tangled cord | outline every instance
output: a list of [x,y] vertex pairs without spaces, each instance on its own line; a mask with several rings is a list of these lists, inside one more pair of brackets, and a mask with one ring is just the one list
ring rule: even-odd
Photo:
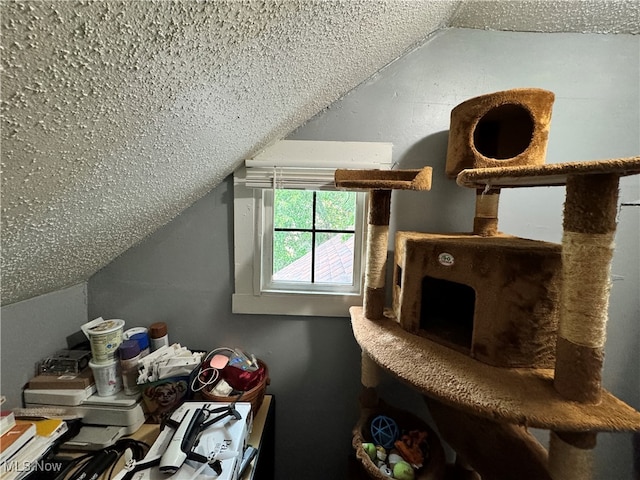
[[209,352],[201,363],[191,382],[191,389],[194,393],[205,389],[209,390],[209,388],[217,383],[220,378],[220,374],[219,370],[211,365],[211,361],[214,356],[223,352],[234,354],[236,353],[234,349],[226,347],[220,347]]
[[150,448],[148,444],[144,442],[127,438],[116,441],[113,445],[102,450],[85,454],[70,461],[68,465],[56,476],[55,480],[64,480],[70,472],[74,472],[70,479],[76,478],[89,463],[100,454],[107,452],[114,452],[116,455],[109,468],[108,480],[112,478],[115,468],[119,461],[128,449],[131,453],[131,460],[142,460]]
[[143,459],[150,447],[147,443],[141,441],[130,439],[121,439],[116,442],[113,448],[118,451],[118,455],[111,467],[107,478],[111,480],[114,470],[120,459],[124,455],[127,450],[131,451],[131,458],[126,461],[137,461]]

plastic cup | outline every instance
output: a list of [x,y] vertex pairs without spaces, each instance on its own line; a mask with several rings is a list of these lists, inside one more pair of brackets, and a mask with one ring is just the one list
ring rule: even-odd
[[115,354],[123,339],[123,334],[124,320],[118,319],[111,319],[83,326],[83,330],[89,339],[94,363],[99,364],[108,364],[114,359]]
[[100,364],[90,361],[89,365],[92,370],[96,386],[98,396],[111,396],[122,390],[123,386],[119,364],[115,359],[108,363],[100,363]]

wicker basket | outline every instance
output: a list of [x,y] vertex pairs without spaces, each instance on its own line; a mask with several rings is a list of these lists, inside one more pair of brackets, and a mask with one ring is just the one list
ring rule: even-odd
[[356,456],[363,466],[370,478],[382,480],[389,480],[389,477],[382,474],[363,448],[362,443],[372,441],[369,427],[372,419],[378,415],[385,415],[394,419],[398,424],[400,430],[422,430],[428,432],[429,460],[422,468],[416,471],[416,480],[440,480],[444,478],[446,463],[444,451],[437,435],[423,420],[403,410],[397,409],[379,400],[378,406],[374,408],[363,408],[358,423],[353,430],[352,445],[356,452]]
[[[264,362],[258,359],[259,366],[264,367],[265,373],[263,380],[258,385],[251,389],[244,392],[240,399],[241,402],[250,402],[253,415],[255,416],[263,401],[267,386],[270,382],[268,367]],[[205,389],[204,389],[199,392],[203,398],[208,401],[230,403],[238,400],[238,396],[217,396],[213,394]]]

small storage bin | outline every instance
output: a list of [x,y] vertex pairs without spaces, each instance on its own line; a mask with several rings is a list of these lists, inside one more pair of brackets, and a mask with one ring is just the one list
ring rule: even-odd
[[353,431],[352,445],[360,462],[370,478],[382,480],[389,480],[389,477],[381,473],[362,446],[366,442],[373,442],[370,430],[370,424],[372,419],[379,415],[383,415],[392,418],[398,425],[400,431],[422,430],[428,433],[427,440],[429,456],[423,467],[416,471],[415,480],[443,480],[445,473],[446,461],[444,452],[438,436],[424,421],[410,413],[393,407],[379,400],[377,407],[371,408],[363,408],[358,422]]
[[[241,402],[250,402],[253,415],[255,416],[263,401],[267,386],[270,382],[268,367],[262,360],[258,359],[258,365],[264,369],[264,376],[258,385],[244,392],[239,400]],[[200,391],[200,393],[204,400],[215,402],[221,402],[230,403],[238,400],[238,396],[217,396],[213,394],[205,388]]]

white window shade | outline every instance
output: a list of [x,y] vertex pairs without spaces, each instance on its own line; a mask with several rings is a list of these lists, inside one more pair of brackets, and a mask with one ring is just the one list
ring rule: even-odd
[[272,188],[305,189],[322,190],[334,187],[334,175],[335,169],[302,168],[294,167],[251,167],[247,166],[246,170],[245,185],[250,188]]
[[252,158],[245,161],[245,174],[237,179],[248,188],[280,188],[322,190],[334,188],[334,173],[337,168],[354,169],[372,169],[389,170],[392,165],[392,144],[380,142],[350,142],[283,140],[267,148]]

